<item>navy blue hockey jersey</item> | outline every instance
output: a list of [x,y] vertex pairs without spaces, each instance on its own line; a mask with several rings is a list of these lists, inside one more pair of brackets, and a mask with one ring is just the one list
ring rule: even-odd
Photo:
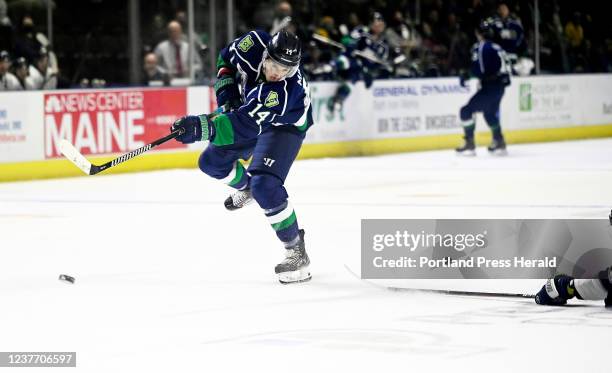
[[495,30],[496,38],[496,42],[503,48],[506,53],[513,55],[519,55],[525,52],[526,48],[526,44],[524,36],[524,31],[522,26],[519,21],[511,18],[507,18],[504,20],[500,18],[496,18],[493,25]]
[[293,74],[278,82],[266,82],[262,68],[263,62],[266,57],[266,46],[271,37],[268,33],[257,30],[248,33],[236,39],[220,52],[221,63],[237,72],[238,79],[236,84],[240,84],[243,105],[235,111],[219,115],[214,120],[215,134],[212,143],[219,146],[235,144],[253,139],[269,126],[284,126],[289,129],[302,132],[307,130],[313,123],[310,93],[308,83],[299,69]]
[[498,44],[485,40],[475,44],[472,49],[472,53],[471,74],[479,78],[484,83],[489,83],[500,82],[505,84],[509,84],[509,72],[504,51]]

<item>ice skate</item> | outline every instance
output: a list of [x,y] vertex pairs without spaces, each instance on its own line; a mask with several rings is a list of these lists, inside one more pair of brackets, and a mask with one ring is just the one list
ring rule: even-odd
[[487,149],[492,155],[496,155],[503,156],[507,155],[506,144],[504,140],[503,139],[499,140],[494,139],[491,144],[487,148]]
[[476,156],[474,139],[471,139],[464,137],[464,145],[455,149],[457,154],[457,155],[466,156]]
[[232,211],[239,209],[251,203],[253,199],[250,189],[243,190],[239,190],[234,193],[227,198],[224,202],[224,204],[227,210]]
[[278,274],[279,281],[283,284],[302,282],[308,281],[312,278],[308,268],[310,261],[305,249],[304,230],[299,230],[299,241],[292,247],[286,249],[285,258],[282,262],[275,267],[275,273]]

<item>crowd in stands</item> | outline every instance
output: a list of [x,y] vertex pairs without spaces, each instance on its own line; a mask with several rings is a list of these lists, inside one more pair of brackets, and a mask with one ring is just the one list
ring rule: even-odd
[[[256,27],[273,32],[284,26],[299,35],[304,47],[304,70],[312,80],[370,80],[392,77],[402,78],[448,76],[457,76],[469,66],[471,45],[475,42],[474,30],[482,19],[493,16],[503,25],[514,24],[500,31],[499,43],[503,45],[505,32],[521,42],[510,54],[535,60],[534,1],[522,0],[509,1],[485,0],[413,0],[354,2],[330,2],[315,0],[299,0],[287,1],[270,0],[258,2],[236,2],[236,36]],[[540,73],[612,72],[612,31],[597,7],[560,0],[540,1]],[[58,59],[41,28],[34,23],[34,18],[27,14],[15,19],[7,11],[6,0],[0,0],[0,90],[23,90],[105,86],[105,73],[118,68],[127,70],[128,66],[105,66],[98,74],[101,78],[90,81],[86,79],[68,81],[61,72]],[[141,85],[168,85],[176,81],[191,82],[185,12],[175,8],[170,18],[152,18],[143,28],[143,43]],[[193,69],[197,82],[210,81],[214,77],[205,57],[206,47],[202,42],[207,31],[201,31],[194,43]],[[115,85],[127,85],[127,81],[121,82],[113,81]],[[66,51],[59,50],[58,55],[66,57]],[[69,71],[71,76],[79,76],[78,72]]]

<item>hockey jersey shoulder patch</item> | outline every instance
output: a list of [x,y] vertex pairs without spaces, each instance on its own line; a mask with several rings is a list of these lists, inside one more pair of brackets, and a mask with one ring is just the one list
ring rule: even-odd
[[238,44],[238,49],[245,53],[254,46],[254,42],[252,36],[248,33]]
[[271,90],[266,97],[263,105],[269,108],[279,105],[279,96],[277,92],[272,90]]

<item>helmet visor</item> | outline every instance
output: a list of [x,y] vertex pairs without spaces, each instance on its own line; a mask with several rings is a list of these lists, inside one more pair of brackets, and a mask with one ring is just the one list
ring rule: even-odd
[[280,79],[285,78],[291,71],[293,67],[286,66],[279,63],[275,61],[270,58],[265,58],[263,65],[265,70],[267,74],[271,74],[276,76]]

